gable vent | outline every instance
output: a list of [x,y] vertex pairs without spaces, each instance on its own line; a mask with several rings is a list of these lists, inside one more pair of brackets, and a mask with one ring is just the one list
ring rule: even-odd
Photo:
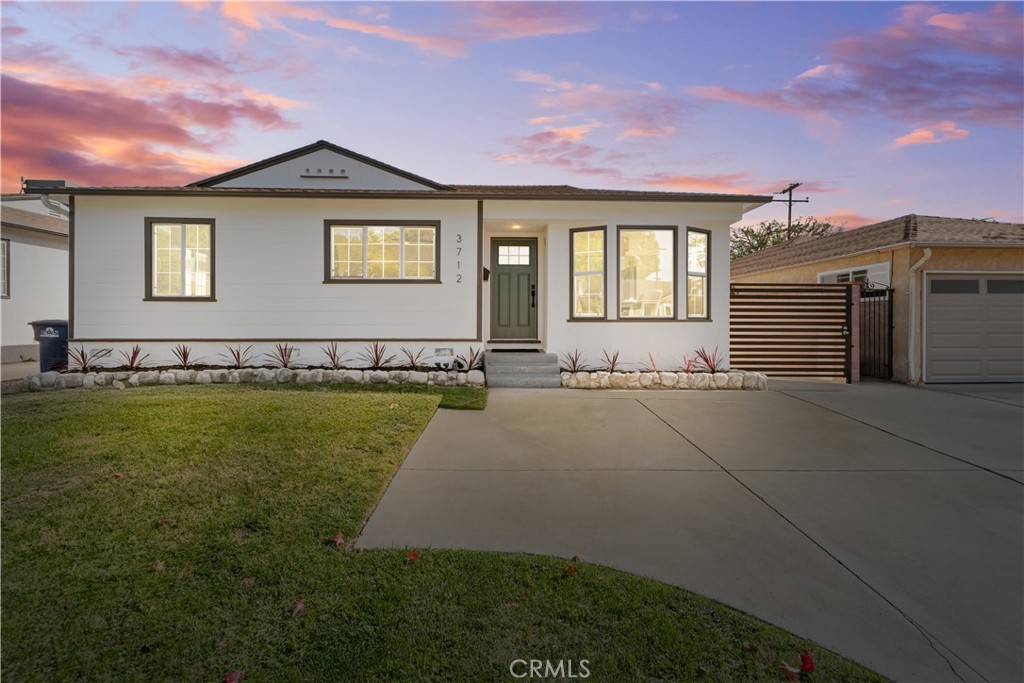
[[300,177],[305,178],[328,178],[349,179],[345,169],[338,169],[330,168],[326,169],[318,168],[305,168],[304,173],[300,174]]

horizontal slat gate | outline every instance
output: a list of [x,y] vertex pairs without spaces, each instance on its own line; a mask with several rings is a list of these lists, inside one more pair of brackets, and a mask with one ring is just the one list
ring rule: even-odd
[[765,373],[773,377],[808,378],[842,378],[850,382],[850,352],[849,343],[852,297],[851,286],[844,284],[762,284],[732,283],[730,293],[730,364],[734,368]]

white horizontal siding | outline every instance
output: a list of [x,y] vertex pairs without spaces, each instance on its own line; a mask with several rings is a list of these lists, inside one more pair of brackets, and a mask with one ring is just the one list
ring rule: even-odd
[[3,239],[9,239],[10,259],[10,298],[0,300],[2,315],[2,343],[4,347],[35,344],[32,329],[28,323],[40,319],[66,319],[68,311],[68,243],[67,238],[4,228]]
[[[476,334],[476,201],[380,201],[327,199],[82,197],[77,200],[75,232],[75,337],[91,339],[228,339],[279,338],[283,340],[310,338],[474,338]],[[324,284],[324,219],[407,220],[440,220],[441,283],[380,283]],[[216,302],[176,302],[144,301],[144,217],[211,218],[215,220]],[[462,257],[456,257],[456,245],[463,248]]]

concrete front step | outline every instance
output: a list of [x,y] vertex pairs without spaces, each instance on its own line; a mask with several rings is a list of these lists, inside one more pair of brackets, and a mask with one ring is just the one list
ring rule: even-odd
[[557,354],[531,353],[503,353],[487,352],[484,357],[487,386],[498,388],[508,387],[557,388],[561,386],[560,371]]

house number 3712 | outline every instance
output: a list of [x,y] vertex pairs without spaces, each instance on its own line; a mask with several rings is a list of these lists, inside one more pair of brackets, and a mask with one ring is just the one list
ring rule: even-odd
[[457,244],[456,251],[457,260],[456,263],[456,283],[462,283],[461,264],[461,255],[463,248],[460,246],[462,242],[462,234],[456,234],[455,239]]

